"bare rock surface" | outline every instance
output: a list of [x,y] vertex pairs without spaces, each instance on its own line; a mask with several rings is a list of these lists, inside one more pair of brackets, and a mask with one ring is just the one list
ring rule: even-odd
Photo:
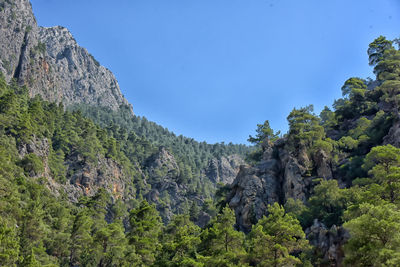
[[58,26],[47,28],[39,27],[36,22],[30,2],[26,0],[0,0],[0,70],[5,76],[7,81],[14,79],[21,85],[27,85],[31,96],[40,95],[46,100],[54,102],[62,102],[67,106],[74,104],[87,104],[104,106],[116,111],[122,106],[129,108],[133,114],[132,108],[121,92],[117,80],[109,70],[99,64],[87,50],[79,46],[71,34],[66,28]]

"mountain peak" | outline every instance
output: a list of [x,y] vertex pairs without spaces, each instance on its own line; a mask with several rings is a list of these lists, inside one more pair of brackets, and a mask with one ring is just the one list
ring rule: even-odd
[[104,106],[116,111],[122,106],[127,107],[133,112],[132,107],[121,93],[118,83],[113,73],[103,66],[84,48],[78,45],[72,34],[63,26],[45,27],[39,27],[33,14],[30,2],[26,0],[13,1],[0,1],[0,70],[5,74],[7,82],[14,78],[21,85],[28,85],[31,96],[40,95],[45,99],[51,101],[62,102],[67,106],[75,104],[84,104]]

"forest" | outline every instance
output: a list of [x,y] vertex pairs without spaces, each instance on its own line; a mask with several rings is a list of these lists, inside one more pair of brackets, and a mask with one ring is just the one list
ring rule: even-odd
[[[341,88],[343,97],[333,103],[333,109],[326,107],[319,116],[314,114],[312,105],[294,109],[288,116],[289,131],[284,134],[273,132],[267,120],[257,126],[256,135],[248,138],[254,146],[200,143],[190,138],[176,135],[143,117],[131,117],[123,110],[114,113],[105,108],[77,105],[66,109],[63,105],[45,101],[40,96],[30,97],[28,87],[18,85],[16,81],[7,82],[0,76],[0,266],[332,266],[306,234],[316,220],[330,229],[345,229],[346,239],[341,250],[343,254],[341,265],[350,266],[400,266],[400,115],[399,111],[400,73],[400,52],[397,39],[392,41],[380,36],[369,45],[368,54],[376,79],[349,78]],[[202,172],[210,159],[235,154],[246,156],[248,166],[260,164],[269,152],[279,146],[296,159],[307,157],[307,175],[313,178],[306,199],[289,198],[269,204],[261,219],[253,215],[252,226],[248,231],[239,231],[236,211],[230,207],[228,197],[232,186],[211,183]],[[157,205],[147,197],[153,186],[162,184],[166,176],[183,185],[185,198],[178,206],[171,205],[172,191],[167,190],[157,197]],[[151,169],[149,161],[163,146],[175,157],[179,172],[173,173],[168,169]],[[97,172],[98,177],[107,172],[103,167],[113,166],[115,180],[84,185],[85,180],[75,180],[78,172]],[[320,152],[328,158],[333,171],[332,177],[319,177],[315,167]],[[80,184],[86,192],[75,196],[71,191],[71,183]],[[200,228],[197,220],[201,213],[208,214],[210,220]],[[162,207],[172,207],[167,217]]]

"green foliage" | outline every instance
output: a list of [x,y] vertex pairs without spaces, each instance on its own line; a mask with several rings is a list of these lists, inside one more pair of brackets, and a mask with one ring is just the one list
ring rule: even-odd
[[19,163],[19,164],[25,171],[28,175],[32,176],[41,174],[44,170],[44,167],[42,159],[37,156],[37,155],[33,153],[28,153]]
[[157,266],[203,266],[197,259],[197,248],[201,241],[200,238],[201,229],[193,223],[187,215],[176,215],[166,227],[163,232],[161,241],[163,245],[162,251],[156,263]]
[[273,129],[271,128],[268,120],[267,120],[262,124],[257,124],[256,135],[255,137],[249,136],[248,141],[253,144],[260,145],[264,143],[272,142],[276,141],[279,137],[280,133],[280,131],[274,133]]
[[211,226],[203,231],[201,235],[201,253],[204,257],[202,260],[206,266],[234,266],[239,265],[244,262],[246,256],[246,252],[244,249],[244,234],[235,230],[233,226],[235,223],[235,216],[233,211],[229,207],[225,207],[220,214],[219,214],[210,222]]
[[312,215],[312,218],[316,218],[321,221],[329,228],[333,225],[342,225],[342,218],[341,218],[346,207],[346,189],[340,189],[336,180],[322,180],[314,189],[314,194],[309,198],[310,211]]
[[369,60],[369,64],[373,66],[383,59],[385,51],[390,50],[388,49],[393,49],[393,42],[388,40],[383,36],[381,36],[377,38],[369,45],[368,52]]
[[350,232],[351,238],[345,246],[345,250],[346,254],[345,261],[349,266],[398,266],[400,263],[400,213],[397,207],[391,204],[376,206],[366,203],[360,205],[359,210],[359,216],[348,221],[344,225]]
[[5,222],[1,217],[0,220],[0,266],[16,266],[19,259],[19,240],[16,227],[8,227]]
[[64,164],[65,155],[63,151],[61,150],[55,151],[51,150],[49,157],[49,167],[52,174],[55,179],[60,183],[65,183],[66,181],[66,168]]
[[398,203],[400,198],[400,149],[390,145],[384,146],[378,146],[373,148],[366,156],[364,166],[363,164],[364,169],[368,170],[368,174],[372,177],[375,182],[383,187],[382,198],[387,200],[393,203]]
[[[68,108],[71,110],[79,110],[86,116],[92,119],[97,123],[108,130],[106,131],[117,140],[116,146],[120,143],[120,148],[130,161],[137,161],[143,166],[148,158],[156,151],[158,147],[163,146],[173,154],[179,166],[180,172],[178,178],[181,183],[187,184],[191,191],[195,193],[199,196],[211,197],[215,192],[215,187],[210,181],[203,179],[202,174],[207,167],[210,159],[219,158],[233,154],[244,156],[254,149],[245,145],[235,145],[231,143],[227,144],[223,143],[209,144],[202,142],[198,142],[193,139],[182,136],[178,136],[153,122],[149,121],[144,117],[132,116],[129,106],[121,106],[119,111],[113,111],[107,108],[103,107],[83,105],[76,105]],[[108,156],[114,158],[115,151],[114,144],[108,142],[107,150]],[[154,179],[150,183],[156,183],[160,180]],[[143,185],[139,190],[146,190]],[[136,181],[140,185],[144,181]],[[177,206],[175,213],[179,210]]]
[[294,149],[298,149],[304,147],[311,147],[315,141],[320,140],[325,136],[324,129],[320,124],[320,119],[313,114],[313,106],[311,105],[306,107],[298,109],[293,109],[287,118],[290,127],[288,135],[288,142],[292,145]]
[[131,230],[128,236],[129,240],[129,244],[133,246],[136,252],[140,257],[142,264],[146,266],[151,265],[155,260],[157,252],[161,249],[161,245],[159,242],[159,236],[161,232],[161,219],[157,211],[154,206],[150,205],[147,201],[143,200],[138,208],[131,210],[129,217],[130,226]]
[[297,199],[289,198],[286,202],[284,206],[285,211],[293,217],[298,219],[300,223],[303,228],[306,228],[311,225],[314,218],[313,218],[309,207],[304,204],[301,200]]
[[[350,266],[398,266],[400,262],[400,212],[400,149],[390,145],[381,146],[390,128],[399,121],[400,52],[393,47],[393,42],[379,36],[369,47],[368,54],[378,81],[352,77],[342,87],[343,98],[336,100],[331,111],[326,106],[318,118],[314,115],[312,106],[292,110],[288,117],[290,131],[282,139],[291,156],[307,154],[311,167],[315,167],[321,151],[326,154],[334,176],[349,188],[340,189],[337,180],[321,181],[317,186],[304,179],[311,195],[305,202],[288,198],[284,209],[277,203],[268,207],[268,215],[255,223],[249,235],[235,230],[235,214],[226,205],[226,197],[230,191],[230,186],[214,185],[204,177],[204,171],[210,159],[235,154],[243,155],[252,152],[249,157],[254,163],[260,160],[267,145],[271,145],[279,136],[271,129],[268,121],[257,125],[256,136],[248,138],[258,148],[222,143],[213,145],[176,135],[143,117],[132,116],[128,107],[122,106],[118,113],[102,107],[76,106],[66,113],[63,106],[43,101],[40,97],[29,98],[27,87],[19,87],[14,79],[8,85],[0,74],[0,265],[9,266],[256,266],[280,266],[309,265],[303,253],[310,249],[301,226],[309,227],[316,218],[328,227],[342,225],[350,231],[350,239],[345,246],[345,263]],[[125,195],[119,200],[112,200],[106,189],[100,189],[95,195],[82,197],[76,205],[66,201],[63,192],[57,198],[48,190],[55,181],[64,185],[77,171],[70,161],[76,165],[85,164],[91,168],[105,161],[119,164],[131,182],[132,191],[124,193],[138,198],[124,203]],[[163,227],[158,211],[172,203],[167,191],[160,192],[157,208],[142,199],[154,185],[161,184],[167,175],[173,176],[176,182],[187,189],[187,199],[172,211],[186,215],[175,215],[167,226]],[[162,145],[176,157],[179,170],[174,173],[162,167],[152,171],[146,169],[149,159]],[[200,212],[206,212],[214,217],[204,230],[194,224]],[[42,53],[45,46],[38,44],[35,53]],[[276,157],[284,155],[279,152],[280,147],[273,152]],[[307,173],[313,176],[317,172],[311,168]],[[255,212],[250,208],[249,217]]]
[[253,226],[252,230],[249,235],[250,251],[250,256],[252,264],[259,266],[293,266],[301,264],[301,260],[293,254],[296,252],[308,249],[308,242],[298,220],[291,215],[286,213],[284,209],[279,204],[275,203],[268,207],[269,215],[259,220],[257,224]]

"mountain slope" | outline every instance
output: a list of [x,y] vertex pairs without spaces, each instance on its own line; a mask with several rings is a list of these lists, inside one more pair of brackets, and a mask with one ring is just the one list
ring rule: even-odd
[[99,64],[88,52],[85,48],[80,47],[67,29],[59,26],[48,28],[38,27],[29,0],[20,0],[14,1],[0,0],[0,69],[5,75],[7,82],[14,78],[21,85],[27,85],[31,96],[39,94],[46,100],[60,102],[67,106],[76,103],[81,103],[104,106],[116,111],[122,106],[127,107],[133,115],[132,107],[122,95],[117,80],[109,70]]

